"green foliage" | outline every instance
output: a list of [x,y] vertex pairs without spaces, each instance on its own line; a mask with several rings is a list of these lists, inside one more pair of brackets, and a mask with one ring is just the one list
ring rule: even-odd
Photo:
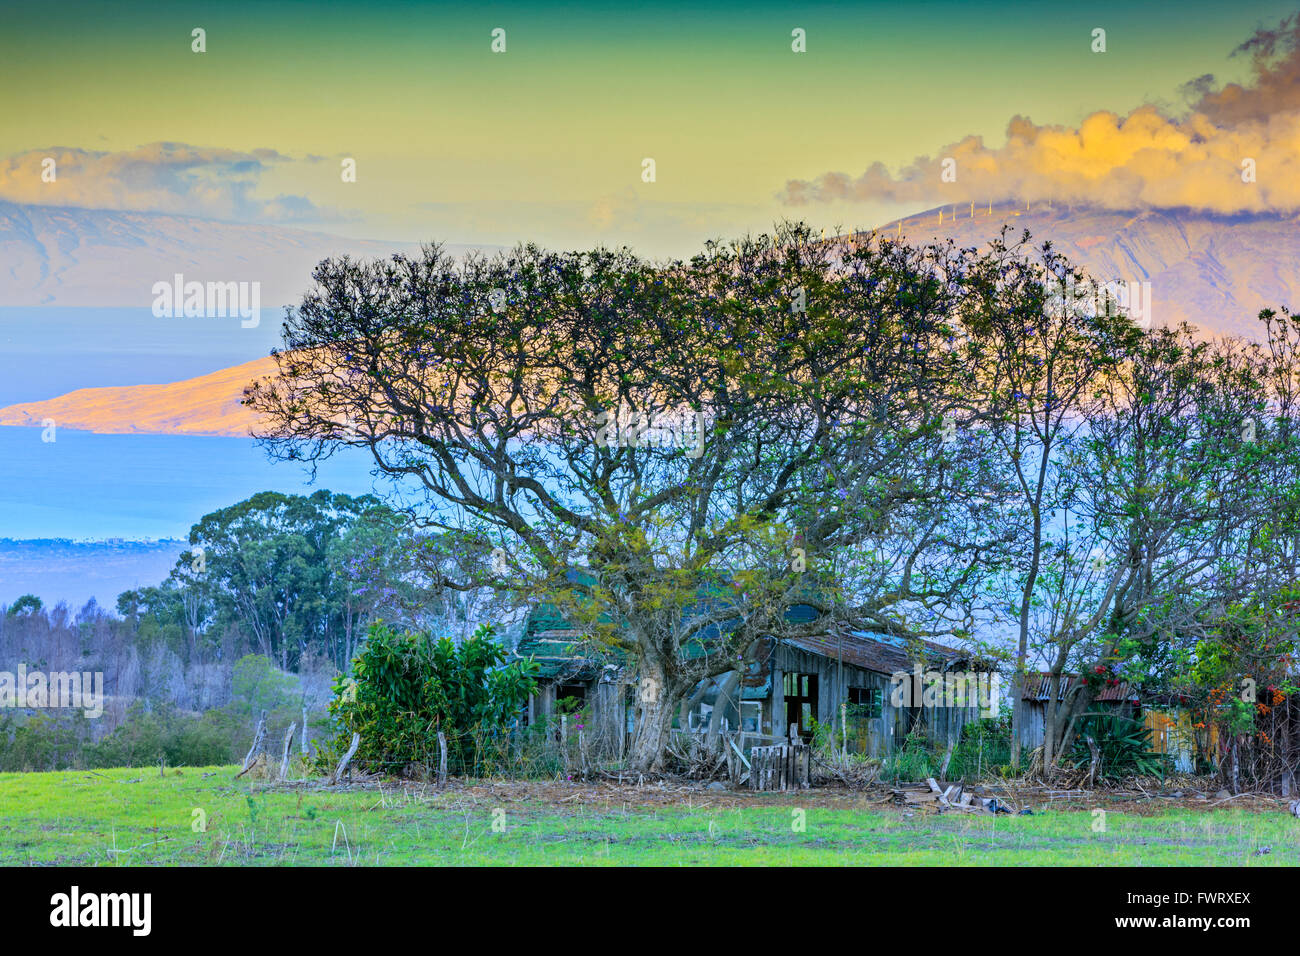
[[91,741],[90,722],[79,713],[57,717],[43,714],[24,717],[6,714],[0,718],[0,771],[48,771],[72,767],[87,768],[154,766],[163,758],[169,766],[229,763],[235,756],[234,735],[243,729],[223,711],[210,711],[202,715],[183,714],[170,706],[157,706],[150,710],[140,701],[132,706],[124,723],[98,743]]
[[[1011,719],[1009,712],[993,718],[982,718],[965,724],[949,759],[944,778],[950,781],[974,781],[1004,772],[1010,763]],[[926,725],[920,721],[912,727],[903,743],[884,763],[883,778],[894,781],[918,781],[930,776],[939,777],[947,751],[946,747],[930,739]]]
[[929,738],[923,721],[917,721],[911,728],[902,745],[886,758],[883,765],[882,778],[892,781],[912,781],[923,780],[927,777],[937,775],[941,766],[944,754]]
[[[331,655],[338,666],[345,664],[346,639],[354,624],[382,605],[383,582],[395,573],[384,546],[396,547],[401,523],[395,513],[372,496],[353,497],[321,490],[308,497],[265,492],[205,516],[190,530],[191,551],[182,555],[170,579],[175,588],[189,596],[196,621],[209,615],[217,628],[236,628],[255,641],[258,650],[289,665],[295,664],[301,651],[312,646]],[[170,620],[177,618],[174,607],[161,609]]]
[[0,712],[0,771],[45,771],[71,766],[76,762],[88,732],[84,715],[77,713],[74,717],[62,720],[46,714],[26,716]]
[[291,714],[297,711],[297,701],[294,695],[297,689],[297,682],[294,677],[278,669],[265,656],[250,653],[239,659],[234,665],[232,675],[232,700],[229,708],[233,713],[248,718],[255,718],[264,710],[271,714]]
[[147,711],[141,702],[131,706],[124,723],[100,742],[86,747],[84,760],[87,767],[130,767],[153,766],[162,758],[170,766],[199,766],[228,763],[235,757],[232,735],[244,726],[221,710],[210,711],[198,716],[185,714],[168,705],[158,705]]
[[361,744],[354,760],[388,771],[400,771],[414,764],[429,773],[439,763],[438,731],[447,736],[450,768],[458,773],[479,773],[487,769],[485,739],[503,733],[514,721],[535,685],[536,665],[527,661],[504,665],[506,650],[492,639],[493,627],[485,624],[459,646],[446,637],[435,639],[425,633],[397,632],[382,624],[372,625],[360,654],[354,661],[352,678],[339,677],[329,709],[342,730],[332,749],[321,753],[323,762],[331,761],[346,746],[354,732],[361,734]]
[[31,594],[23,594],[8,608],[7,615],[14,617],[33,614],[40,612],[44,604],[38,596]]
[[1208,722],[1216,722],[1229,736],[1263,734],[1261,723],[1271,712],[1299,690],[1289,669],[1296,649],[1297,602],[1300,598],[1300,589],[1292,585],[1264,601],[1230,605],[1211,633],[1196,644],[1194,664],[1189,669],[1187,687],[1194,704],[1203,708]]
[[144,587],[124,592],[117,598],[117,611],[134,626],[136,644],[143,648],[160,644],[175,652],[184,652],[190,631],[186,605],[186,593],[170,578],[158,587]]
[[1152,749],[1151,730],[1138,721],[1116,714],[1090,714],[1083,717],[1079,722],[1071,758],[1078,765],[1087,766],[1091,760],[1091,751],[1085,739],[1090,735],[1097,745],[1101,756],[1099,775],[1108,778],[1121,778],[1131,776],[1163,776],[1172,769],[1170,757]]
[[1011,738],[1011,713],[1007,711],[994,718],[984,718],[964,724],[959,741],[954,749],[947,773],[948,779],[977,780],[989,775],[1010,764]]

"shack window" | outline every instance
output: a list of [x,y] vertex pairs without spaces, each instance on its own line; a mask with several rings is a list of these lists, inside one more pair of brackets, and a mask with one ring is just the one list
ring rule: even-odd
[[850,687],[848,691],[848,704],[855,709],[851,712],[856,716],[870,719],[883,717],[883,690],[879,688],[862,688]]

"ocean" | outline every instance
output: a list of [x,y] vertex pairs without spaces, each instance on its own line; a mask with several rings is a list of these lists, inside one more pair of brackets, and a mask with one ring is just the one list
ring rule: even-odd
[[[390,494],[394,486],[385,478],[371,478],[371,459],[364,451],[347,449],[320,465],[315,481],[300,463],[272,463],[252,439],[161,435],[105,435],[59,428],[53,442],[43,442],[41,428],[0,427],[0,540],[0,574],[0,605],[31,591],[50,604],[63,599],[75,607],[91,596],[108,606],[122,589],[160,581],[182,547],[123,548],[118,540],[183,539],[202,516],[264,490],[305,494],[321,489],[350,494]],[[21,545],[23,539],[66,539],[101,542],[102,554],[85,547],[54,549]],[[85,573],[86,562],[98,569],[98,579]]]

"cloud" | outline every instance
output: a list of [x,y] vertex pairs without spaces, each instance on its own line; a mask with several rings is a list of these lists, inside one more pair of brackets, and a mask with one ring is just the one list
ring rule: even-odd
[[[894,175],[878,161],[856,177],[831,171],[811,181],[790,180],[778,198],[790,205],[839,201],[957,201],[1059,200],[1116,209],[1189,208],[1221,214],[1300,211],[1300,14],[1269,30],[1261,29],[1233,52],[1251,57],[1252,81],[1220,86],[1210,73],[1192,80],[1182,90],[1190,106],[1180,118],[1149,104],[1124,115],[1101,110],[1088,116],[1076,127],[1039,125],[1018,114],[1009,121],[1003,146],[987,147],[980,136],[971,136],[917,159]],[[955,181],[944,182],[945,160],[955,173]],[[1253,168],[1255,182],[1243,181],[1246,168]]]
[[[281,194],[269,199],[256,196],[261,180],[274,166],[295,162],[293,158],[266,147],[247,151],[193,146],[181,143],[157,142],[126,151],[98,151],[69,147],[31,150],[0,159],[0,198],[26,204],[159,212],[240,221],[307,222],[336,218],[336,214],[320,208],[304,196]],[[54,159],[55,180],[50,183],[43,180],[46,159]]]

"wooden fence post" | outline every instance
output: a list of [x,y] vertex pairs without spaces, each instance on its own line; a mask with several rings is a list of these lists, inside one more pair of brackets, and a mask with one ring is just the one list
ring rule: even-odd
[[281,781],[286,778],[288,767],[289,753],[297,723],[291,723],[284,739],[282,759],[278,776]]
[[266,711],[263,709],[257,726],[253,743],[244,760],[242,768],[237,778],[247,773],[256,757],[262,752],[266,733]]
[[438,777],[438,786],[440,789],[446,787],[448,767],[448,752],[446,736],[444,732],[439,729],[438,736],[438,740],[440,753]]
[[570,767],[570,762],[567,744],[567,714],[561,714],[560,735],[560,743],[564,768],[567,773]]
[[847,760],[847,737],[848,733],[847,720],[847,702],[842,702],[841,707],[842,747],[842,757]]

